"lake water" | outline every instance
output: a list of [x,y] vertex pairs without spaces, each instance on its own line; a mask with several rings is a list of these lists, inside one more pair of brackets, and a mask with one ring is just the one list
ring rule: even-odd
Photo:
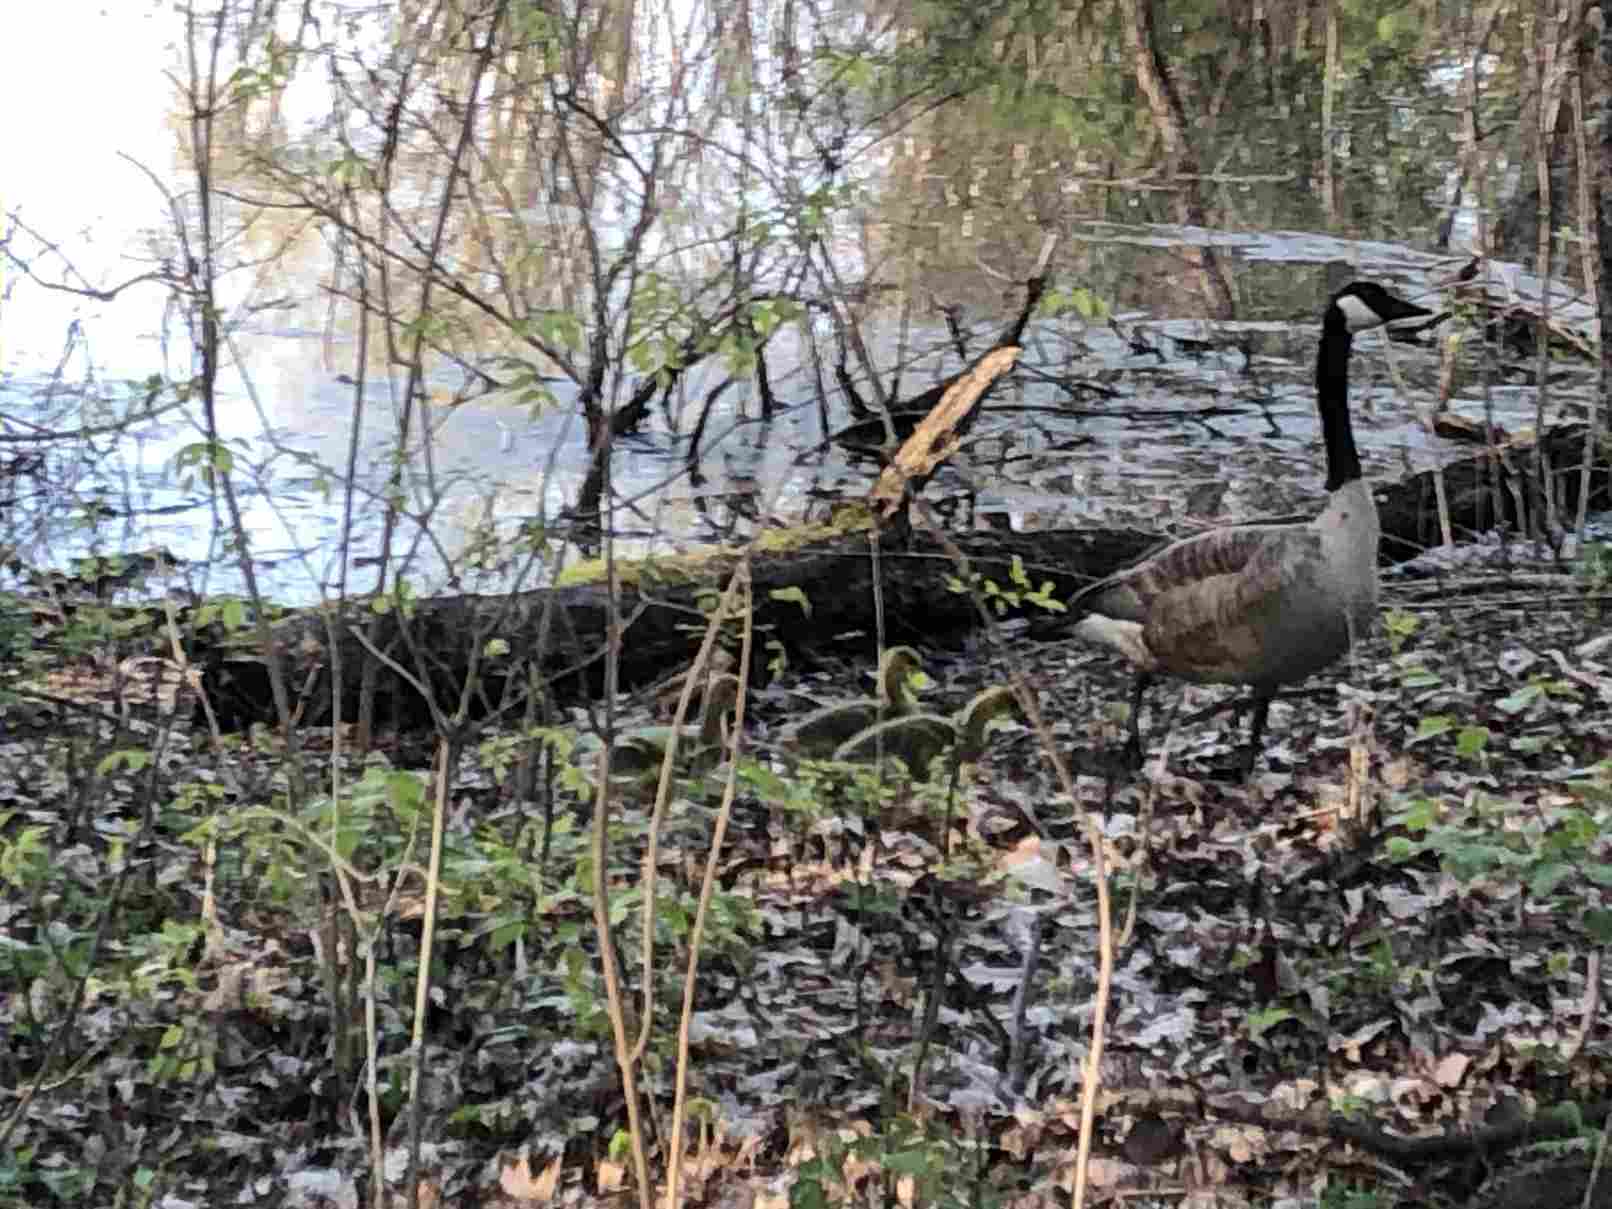
[[[1201,230],[1166,224],[1070,222],[1061,232],[1054,279],[1074,284],[1101,267],[1121,328],[1070,313],[1031,324],[1020,374],[997,389],[966,450],[930,490],[974,489],[981,509],[1023,529],[1117,524],[1158,529],[1291,512],[1314,505],[1323,481],[1311,383],[1317,305],[1341,274],[1375,278],[1415,298],[1463,257],[1309,232]],[[196,368],[188,337],[157,283],[142,283],[103,303],[48,290],[13,271],[7,280],[0,382],[0,457],[46,453],[40,474],[19,478],[0,541],[36,564],[61,566],[84,552],[166,546],[191,564],[185,578],[204,591],[241,591],[214,496],[179,464],[206,431],[193,404],[148,419],[139,414],[150,375],[183,382]],[[348,587],[371,585],[403,377],[370,377],[351,501],[343,495],[355,410],[351,321],[332,319],[327,263],[300,259],[265,280],[232,278],[225,290],[234,318],[218,410],[219,433],[233,451],[244,526],[267,591],[288,603],[313,601],[341,582],[341,533],[349,525]],[[875,467],[827,446],[815,358],[835,360],[835,328],[816,314],[777,333],[765,354],[782,411],[763,424],[752,380],[723,392],[690,475],[689,434],[708,394],[726,377],[719,365],[690,371],[637,435],[620,440],[613,464],[616,532],[633,554],[751,533],[758,520],[793,522],[866,490]],[[88,21],[108,37],[88,41],[92,72],[118,105],[53,109],[50,122],[23,126],[11,152],[5,205],[102,289],[153,271],[170,252],[161,182],[182,190],[160,66],[174,25],[161,11],[65,3],[28,17],[43,40]],[[556,381],[546,408],[467,389],[466,372],[438,359],[426,385],[430,452],[415,441],[404,472],[410,576],[423,593],[449,585],[448,566],[483,525],[508,538],[536,520],[551,522],[575,499],[589,468],[574,386]],[[1462,454],[1423,425],[1438,395],[1438,352],[1361,339],[1353,383],[1357,429],[1370,475],[1392,477]],[[910,397],[964,364],[931,306],[904,317],[896,294],[863,314],[863,338],[883,374],[901,364],[901,397]],[[1187,291],[1125,283],[1158,280],[1160,258],[1205,245],[1230,258],[1242,320],[1210,323]],[[957,285],[971,356],[983,352],[1023,298],[1013,286],[982,279]],[[1534,388],[1498,377],[1487,388],[1469,376],[1451,405],[1518,431],[1534,423]],[[1589,363],[1561,362],[1552,410],[1582,408],[1596,385]],[[4,83],[9,113],[51,90],[42,55]],[[1540,283],[1512,266],[1489,264],[1494,296],[1538,297]],[[516,582],[501,564],[458,583],[493,592]],[[844,273],[854,281],[868,270],[862,245],[844,240]],[[851,420],[825,367],[830,431]],[[1563,295],[1556,311],[1589,334],[1593,316]],[[32,267],[50,281],[70,277],[61,258],[38,254]]]

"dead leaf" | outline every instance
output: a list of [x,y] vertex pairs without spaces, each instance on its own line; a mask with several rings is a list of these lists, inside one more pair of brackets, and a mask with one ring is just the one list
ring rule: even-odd
[[1104,1188],[1115,1187],[1121,1184],[1127,1172],[1128,1165],[1115,1159],[1098,1157],[1088,1160],[1087,1183],[1089,1188]]
[[606,1159],[600,1161],[596,1169],[598,1190],[602,1193],[619,1191],[624,1188],[626,1180],[625,1164]]
[[1439,1060],[1433,1068],[1432,1077],[1440,1086],[1448,1088],[1456,1087],[1462,1080],[1471,1062],[1471,1058],[1467,1055],[1459,1053],[1452,1053]]

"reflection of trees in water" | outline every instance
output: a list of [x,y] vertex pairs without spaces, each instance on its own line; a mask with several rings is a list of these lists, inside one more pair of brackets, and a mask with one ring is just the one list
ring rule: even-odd
[[[778,0],[747,7],[610,5],[563,15],[519,7],[423,9],[275,25],[272,8],[230,9],[231,90],[211,149],[213,178],[237,199],[238,246],[277,266],[330,246],[328,327],[365,336],[364,368],[406,378],[389,424],[424,477],[415,509],[428,513],[436,487],[431,416],[481,394],[533,408],[577,407],[593,465],[573,503],[581,516],[609,507],[603,465],[621,436],[654,422],[705,438],[717,417],[775,411],[766,347],[779,325],[797,325],[812,343],[831,331],[846,377],[873,408],[913,392],[909,381],[941,315],[956,333],[1000,322],[1048,230],[1079,233],[1083,221],[1172,222],[1213,229],[1292,227],[1430,240],[1460,205],[1492,199],[1497,179],[1521,182],[1500,233],[1526,244],[1539,208],[1526,126],[1550,114],[1556,149],[1573,143],[1579,32],[1495,3],[1470,12],[1389,3],[1203,5],[1137,0],[1073,7],[1035,3],[990,14],[959,0],[924,7],[842,4],[827,11]],[[1116,306],[1168,304],[1173,314],[1303,313],[1319,287],[1307,276],[1265,272],[1250,286],[1201,241],[1144,251],[1071,238],[1059,249],[1061,274]],[[1563,223],[1574,213],[1569,159],[1557,155],[1550,213]],[[813,384],[828,429],[842,399]],[[666,404],[698,372],[681,418]],[[435,368],[461,367],[463,384],[442,389]],[[692,472],[706,441],[685,446]]]

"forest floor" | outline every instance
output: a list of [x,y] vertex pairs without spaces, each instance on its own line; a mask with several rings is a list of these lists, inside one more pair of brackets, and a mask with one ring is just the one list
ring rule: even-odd
[[[1124,669],[1076,644],[999,649],[1028,667],[1056,744],[1078,770],[1072,805],[1027,727],[1008,727],[956,793],[864,772],[743,765],[704,934],[689,1033],[686,1204],[1067,1204],[1098,981],[1100,920],[1086,821],[1102,833],[1116,928],[1136,912],[1114,955],[1089,1186],[1101,1202],[1372,1205],[1580,1203],[1589,1162],[1576,1128],[1602,1117],[1612,1081],[1612,1026],[1600,966],[1612,872],[1612,647],[1599,599],[1492,593],[1408,607],[1401,589],[1383,633],[1273,713],[1264,758],[1246,783],[1218,771],[1235,738],[1224,714],[1181,723],[1230,690],[1155,688],[1148,767],[1138,776],[1099,775],[1123,730]],[[309,734],[301,768],[321,791],[288,798],[290,756],[264,735],[220,749],[153,723],[115,730],[86,709],[14,708],[0,743],[0,874],[5,880],[0,1019],[12,1040],[2,1061],[0,1204],[138,1203],[363,1205],[376,1137],[390,1180],[403,1176],[411,1127],[409,1076],[432,804],[423,773],[331,758],[328,735]],[[513,740],[468,752],[448,802],[423,1050],[421,1205],[632,1204],[624,1111],[591,910],[590,812],[562,775],[550,812],[511,793]],[[710,776],[673,793],[659,838],[652,955],[640,943],[649,802],[628,794],[611,818],[610,897],[629,1018],[641,1019],[647,967],[654,1009],[641,1077],[653,1170],[664,1170],[690,927],[721,788]],[[933,699],[955,705],[992,678],[977,651],[931,669]],[[753,707],[757,751],[785,717],[766,689]],[[366,1027],[379,1048],[372,1102],[363,1059]]]

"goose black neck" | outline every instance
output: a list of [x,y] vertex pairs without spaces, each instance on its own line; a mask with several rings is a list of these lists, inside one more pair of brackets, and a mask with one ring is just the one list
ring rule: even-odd
[[1362,477],[1362,469],[1354,438],[1348,406],[1348,371],[1352,340],[1346,317],[1336,306],[1329,306],[1323,321],[1323,331],[1317,363],[1316,389],[1328,470],[1326,488],[1329,493]]

